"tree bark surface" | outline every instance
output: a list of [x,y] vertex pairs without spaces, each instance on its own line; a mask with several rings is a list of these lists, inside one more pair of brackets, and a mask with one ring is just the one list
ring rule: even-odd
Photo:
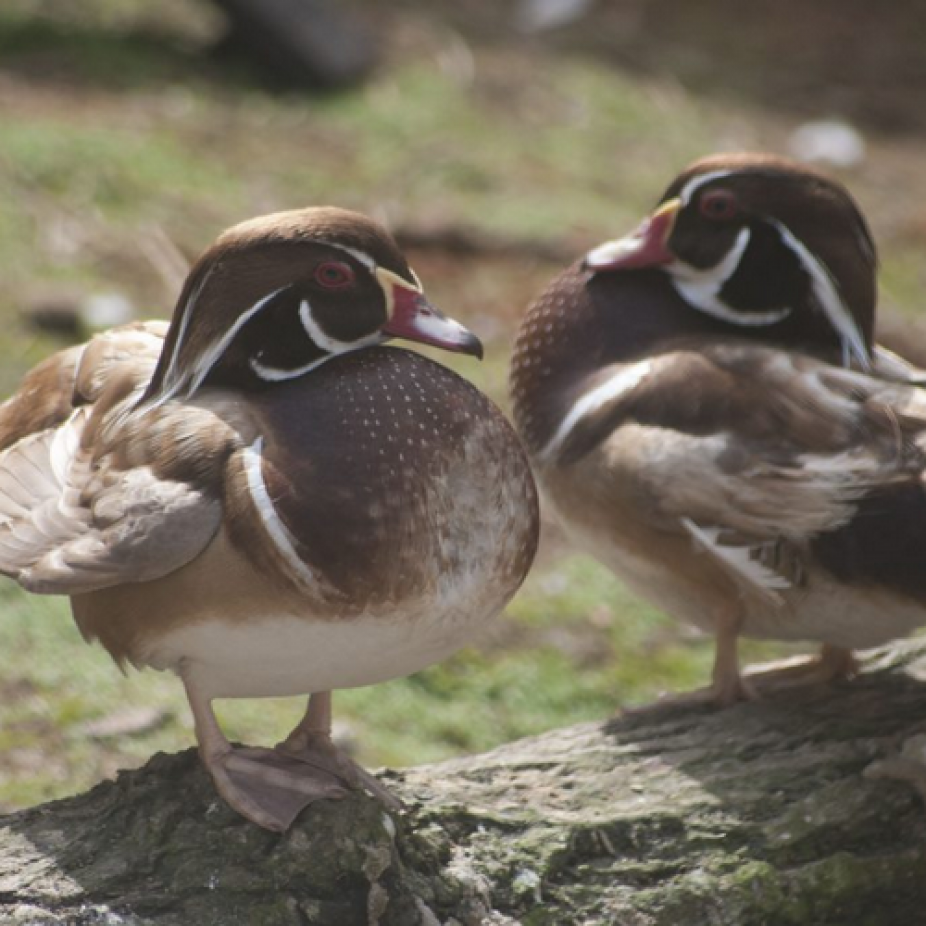
[[917,641],[876,653],[852,683],[802,691],[722,711],[677,708],[559,730],[507,745],[486,754],[381,775],[408,807],[391,815],[366,794],[311,806],[284,837],[265,832],[234,815],[218,798],[193,752],[155,756],[147,765],[81,795],[0,818],[0,924],[47,926],[545,926],[915,926],[926,923],[926,812],[913,779],[926,737],[926,644]]

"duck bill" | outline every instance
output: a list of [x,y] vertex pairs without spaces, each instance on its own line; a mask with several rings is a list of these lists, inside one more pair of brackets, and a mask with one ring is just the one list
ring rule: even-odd
[[388,337],[397,337],[454,352],[464,353],[483,359],[483,347],[479,339],[464,326],[440,312],[425,297],[422,292],[392,273],[380,269],[376,272],[387,295],[389,318],[381,330]]
[[627,269],[636,269],[662,266],[672,263],[676,258],[667,245],[682,203],[677,199],[671,199],[650,216],[631,234],[615,240],[606,242],[589,252],[584,258],[583,267],[594,272]]

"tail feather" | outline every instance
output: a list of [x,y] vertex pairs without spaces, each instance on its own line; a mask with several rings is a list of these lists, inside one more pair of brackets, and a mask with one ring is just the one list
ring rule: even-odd
[[22,572],[35,565],[63,541],[75,538],[85,531],[91,514],[76,505],[77,493],[68,484],[68,473],[80,444],[80,435],[87,417],[85,409],[78,409],[62,427],[31,434],[0,453],[0,572],[18,578]]

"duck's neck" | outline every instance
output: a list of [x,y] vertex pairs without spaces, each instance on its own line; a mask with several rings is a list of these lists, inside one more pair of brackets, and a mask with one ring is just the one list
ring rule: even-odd
[[[645,353],[667,331],[681,331],[691,310],[678,299],[664,275],[656,271],[591,275],[575,265],[565,270],[529,308],[523,320],[513,351],[510,383],[515,421],[529,451],[535,456],[545,446],[581,390],[584,380],[607,364],[632,359]],[[664,318],[665,310],[659,304],[663,297],[670,308],[678,302],[675,319]]]

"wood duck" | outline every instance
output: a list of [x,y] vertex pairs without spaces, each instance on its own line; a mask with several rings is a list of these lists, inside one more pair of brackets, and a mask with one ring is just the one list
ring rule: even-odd
[[[544,493],[576,542],[612,568],[634,589],[667,611],[716,635],[716,657],[711,688],[684,698],[728,703],[756,695],[756,689],[853,674],[852,649],[880,644],[926,622],[926,498],[922,483],[926,458],[926,393],[914,386],[919,371],[873,344],[876,252],[864,218],[843,186],[792,163],[765,155],[726,155],[699,161],[672,182],[653,214],[630,236],[601,245],[559,276],[526,312],[513,355],[511,384],[516,424],[526,443]],[[753,677],[741,675],[736,645],[740,634],[759,638],[815,640],[824,644],[819,660]]]
[[[227,230],[191,269],[169,327],[156,321],[114,329],[40,363],[0,410],[0,570],[34,593],[70,595],[76,622],[87,640],[98,639],[118,663],[174,670],[186,686],[203,761],[228,804],[268,830],[284,831],[305,805],[363,785],[394,807],[384,787],[331,743],[331,689],[367,685],[416,671],[451,654],[503,608],[521,583],[535,554],[538,530],[535,487],[519,441],[499,411],[471,384],[423,355],[380,345],[396,337],[481,357],[478,338],[427,302],[419,281],[386,231],[361,215],[326,207],[260,217]],[[214,698],[284,696],[311,693],[305,718],[276,749],[232,748],[216,722],[211,703]]]

